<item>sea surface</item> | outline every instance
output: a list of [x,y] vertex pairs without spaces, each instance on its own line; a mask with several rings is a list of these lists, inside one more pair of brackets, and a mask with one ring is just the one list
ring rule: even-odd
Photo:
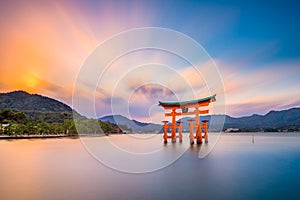
[[[241,200],[268,199],[300,199],[300,133],[240,134],[222,134],[214,147],[207,156],[201,157],[201,149],[205,148],[205,144],[189,146],[189,141],[185,140],[181,143],[163,145],[160,135],[141,138],[134,142],[136,136],[122,135],[117,135],[106,137],[87,137],[80,139],[61,138],[55,139],[40,139],[0,140],[0,199],[5,200],[66,199],[64,200],[91,199],[103,200],[110,199],[175,199],[237,199]],[[112,144],[118,149],[133,155],[143,157],[143,161],[138,157],[116,156],[117,151],[105,146],[104,139]]]

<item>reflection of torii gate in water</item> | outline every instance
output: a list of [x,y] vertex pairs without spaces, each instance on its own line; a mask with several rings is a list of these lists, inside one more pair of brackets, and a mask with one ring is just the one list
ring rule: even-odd
[[[179,138],[179,141],[182,142],[182,122],[176,122],[176,116],[195,115],[196,122],[194,124],[194,120],[189,120],[190,134],[190,143],[193,144],[195,138],[198,143],[202,143],[202,139],[204,138],[206,143],[208,142],[208,121],[204,119],[202,125],[199,118],[201,114],[209,114],[209,109],[201,110],[198,108],[208,106],[212,102],[216,101],[215,96],[217,95],[213,95],[208,97],[200,99],[188,101],[178,102],[163,102],[159,101],[159,106],[162,106],[166,110],[171,110],[171,112],[165,113],[165,116],[171,116],[172,120],[171,125],[168,125],[168,121],[163,121],[164,125],[164,143],[167,143],[167,139],[170,138],[172,139],[172,142],[176,142],[176,138]],[[171,135],[168,135],[167,130],[171,128]],[[176,129],[179,129],[179,136],[176,135]],[[189,112],[189,108],[194,108],[194,110]],[[196,134],[194,137],[194,127],[196,130]],[[181,112],[176,112],[177,109],[181,109]],[[204,130],[204,135],[202,135],[202,127]]]

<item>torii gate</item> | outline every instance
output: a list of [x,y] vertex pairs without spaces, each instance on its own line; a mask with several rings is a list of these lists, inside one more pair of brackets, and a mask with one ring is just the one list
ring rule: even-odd
[[[163,121],[164,125],[164,143],[167,143],[167,139],[170,138],[172,139],[172,142],[176,142],[176,138],[179,138],[179,142],[182,142],[182,122],[176,122],[176,116],[195,115],[196,122],[194,124],[194,120],[189,120],[190,134],[190,143],[194,145],[194,140],[195,138],[198,144],[202,143],[202,139],[204,138],[206,143],[208,142],[208,121],[205,119],[201,125],[199,118],[200,114],[209,114],[209,109],[201,110],[198,108],[208,106],[212,102],[216,101],[215,96],[217,95],[213,95],[208,97],[189,101],[177,102],[163,102],[159,101],[159,106],[162,106],[166,110],[171,110],[171,112],[165,113],[165,116],[171,116],[172,120],[171,125],[168,125],[168,121]],[[170,135],[168,135],[167,130],[169,128],[172,130]],[[179,129],[179,136],[176,135],[176,129]],[[193,128],[196,128],[196,135],[194,136]],[[189,112],[189,108],[194,108],[194,110]],[[176,112],[177,109],[181,109],[181,112]],[[202,135],[202,127],[204,130],[204,135]]]

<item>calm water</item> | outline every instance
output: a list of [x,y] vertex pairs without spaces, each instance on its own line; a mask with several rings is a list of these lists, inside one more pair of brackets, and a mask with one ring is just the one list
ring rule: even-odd
[[[0,140],[0,200],[23,199],[131,199],[250,199],[300,199],[300,134],[289,134],[289,136],[256,135],[252,144],[252,135],[222,135],[214,150],[205,158],[199,160],[199,151],[201,146],[188,147],[184,153],[173,163],[167,167],[153,172],[136,174],[120,172],[102,164],[87,152],[80,139],[58,139],[14,140],[10,141]],[[141,141],[142,146],[153,146],[158,145],[159,149],[156,153],[163,155],[167,154],[168,149],[180,147],[179,143],[162,146],[160,139],[153,145],[154,140],[146,140]],[[126,136],[113,136],[114,139],[125,141],[122,145],[126,145]],[[161,162],[158,158],[152,162]],[[126,163],[126,157],[121,161]],[[135,161],[130,160],[131,164]],[[151,165],[150,160],[147,164]]]

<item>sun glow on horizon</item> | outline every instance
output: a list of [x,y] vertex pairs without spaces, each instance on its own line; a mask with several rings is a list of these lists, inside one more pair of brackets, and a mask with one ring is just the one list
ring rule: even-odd
[[[200,2],[195,4],[174,1],[171,7],[168,2],[126,1],[42,1],[4,1],[0,3],[0,11],[3,16],[0,20],[1,31],[0,36],[0,92],[8,92],[14,90],[23,90],[55,98],[72,105],[73,86],[82,64],[92,51],[101,43],[112,36],[121,32],[136,28],[153,26],[173,29],[187,35],[203,45],[216,62],[222,75],[225,89],[228,114],[236,116],[265,113],[269,109],[277,109],[300,105],[299,68],[300,59],[296,57],[274,60],[285,41],[275,37],[274,28],[270,29],[272,38],[268,38],[267,34],[256,40],[260,33],[256,29],[269,27],[261,27],[254,22],[246,27],[257,28],[250,31],[245,29],[239,5],[230,7],[222,5],[214,5]],[[115,77],[108,77],[106,90],[96,91],[97,95],[101,97],[104,103],[98,105],[100,110],[108,110],[105,107],[113,88],[108,84],[115,79],[120,72],[125,71],[130,62],[128,55],[122,64],[110,69]],[[207,91],[203,83],[190,66],[180,65],[181,74],[199,89],[199,96],[205,96]],[[161,55],[155,54],[143,55],[137,54],[131,59],[136,62],[148,60],[160,62]],[[145,80],[138,74],[134,80],[130,79],[126,80],[129,87]],[[185,87],[177,82],[172,83],[177,91],[186,91]],[[114,49],[106,51],[104,57],[109,57]],[[170,66],[174,67],[176,59],[170,59]],[[287,32],[282,32],[282,36],[289,38]],[[119,100],[124,96],[120,88]],[[140,100],[143,96],[139,93],[136,99]],[[149,76],[158,76],[157,74],[145,73]],[[83,88],[81,95],[85,99],[85,92]],[[269,13],[276,18],[277,14]],[[139,108],[134,108],[138,114]]]
[[[92,6],[87,4],[80,5],[67,2],[52,2],[48,1],[32,2],[30,1],[25,4],[21,2],[14,2],[6,3],[0,10],[6,16],[7,20],[0,20],[0,24],[2,29],[0,40],[1,44],[0,65],[1,69],[0,78],[0,92],[8,92],[14,90],[23,90],[33,93],[38,93],[53,97],[71,103],[72,87],[82,63],[92,50],[102,41],[113,35],[130,28],[138,27],[150,19],[141,19],[137,16],[141,13],[138,9],[134,9],[129,21],[125,23],[125,18],[121,19],[117,16],[122,15],[126,16],[126,12],[119,8],[121,12],[107,12],[106,7],[116,7],[114,2],[100,2]],[[7,12],[8,8],[13,8],[16,12]],[[91,15],[91,9],[93,9],[93,15]]]
[[36,77],[35,77],[31,75],[24,77],[24,81],[26,86],[30,89],[34,89],[32,90],[36,89],[37,85],[38,87],[39,81]]

